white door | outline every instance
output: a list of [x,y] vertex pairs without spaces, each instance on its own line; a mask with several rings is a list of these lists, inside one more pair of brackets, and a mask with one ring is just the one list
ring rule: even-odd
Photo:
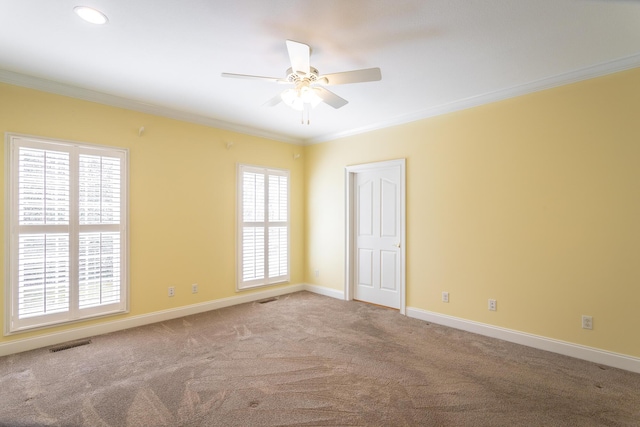
[[353,200],[354,214],[354,288],[354,299],[398,309],[401,309],[401,279],[402,267],[401,258],[402,232],[401,185],[402,171],[400,166],[395,165],[356,172],[354,178],[354,196]]

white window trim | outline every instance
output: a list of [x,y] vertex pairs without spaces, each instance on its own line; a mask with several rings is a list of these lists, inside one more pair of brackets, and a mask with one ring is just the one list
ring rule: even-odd
[[[291,270],[291,199],[290,195],[291,191],[291,184],[290,171],[286,169],[281,169],[262,166],[243,164],[238,163],[236,170],[236,204],[237,208],[236,215],[236,292],[244,291],[261,287],[276,285],[290,282]],[[243,219],[243,182],[242,175],[244,171],[250,171],[272,175],[287,176],[287,219],[286,224],[282,222],[287,228],[287,273],[285,277],[280,276],[275,279],[270,279],[265,272],[265,278],[246,282],[243,281],[243,228],[244,224]],[[265,247],[268,248],[268,200],[265,196]],[[265,270],[268,271],[268,251],[265,252]],[[264,185],[268,187],[266,180]]]
[[[8,336],[13,334],[72,323],[129,312],[129,195],[129,150],[125,148],[20,134],[6,132],[5,137],[5,240],[5,270],[4,335]],[[21,326],[16,326],[14,321],[17,317],[15,299],[17,299],[13,281],[16,275],[17,257],[16,247],[19,233],[12,223],[17,214],[15,208],[17,204],[16,183],[17,179],[13,176],[14,154],[14,143],[20,140],[22,146],[47,144],[50,148],[57,144],[62,151],[76,151],[90,154],[93,150],[108,151],[120,154],[122,158],[121,183],[122,181],[121,206],[124,223],[119,225],[122,237],[121,244],[121,287],[120,291],[121,299],[120,303],[103,306],[99,311],[91,308],[79,309],[75,307],[70,307],[71,316],[63,313],[56,315],[48,315],[38,321],[36,316],[33,321],[21,322]],[[70,229],[75,227],[74,223],[69,225]],[[72,277],[78,275],[72,271]],[[71,186],[78,185],[72,182]],[[73,304],[73,295],[70,300]]]

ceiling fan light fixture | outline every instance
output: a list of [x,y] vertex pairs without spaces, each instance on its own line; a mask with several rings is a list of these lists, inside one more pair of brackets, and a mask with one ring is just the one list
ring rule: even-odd
[[304,109],[304,105],[301,98],[298,93],[296,89],[291,88],[286,90],[281,93],[281,98],[284,104],[293,109],[298,111],[302,111]]
[[98,25],[102,25],[107,23],[108,19],[106,15],[100,11],[96,9],[90,7],[84,6],[76,6],[73,10],[80,18],[87,22]]
[[311,104],[312,108],[315,108],[321,101],[322,103],[322,98],[318,95],[316,89],[307,86],[302,88],[300,92],[300,97],[305,104]]
[[299,111],[304,111],[305,104],[309,104],[314,109],[323,99],[317,94],[315,89],[310,87],[307,85],[299,85],[295,88],[287,89],[281,93],[281,98],[284,104],[293,109]]

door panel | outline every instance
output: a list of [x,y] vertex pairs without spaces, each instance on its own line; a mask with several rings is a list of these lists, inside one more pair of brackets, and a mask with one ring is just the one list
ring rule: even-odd
[[370,249],[363,248],[359,248],[358,265],[359,266],[358,273],[358,286],[363,286],[372,287],[373,283],[373,257],[374,251]]
[[381,263],[380,286],[382,290],[396,291],[397,289],[396,275],[397,259],[397,255],[396,251],[392,251],[382,250],[381,253]]
[[355,264],[355,278],[354,298],[360,300],[394,308],[400,308],[400,267],[401,221],[400,191],[401,170],[399,166],[392,166],[355,173],[355,207],[355,230],[358,230],[355,240],[356,251]]
[[369,236],[373,235],[373,204],[374,200],[373,191],[373,181],[369,180],[358,184],[358,196],[357,200],[360,207],[358,218],[358,232],[359,236]]
[[397,203],[398,183],[392,182],[386,179],[382,179],[380,182],[381,186],[381,223],[381,230],[380,235],[383,237],[397,237]]

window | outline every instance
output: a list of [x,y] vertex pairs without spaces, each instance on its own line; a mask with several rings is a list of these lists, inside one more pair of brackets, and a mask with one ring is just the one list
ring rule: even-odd
[[13,135],[7,135],[8,174],[7,185],[8,202],[6,222],[8,239],[7,262],[8,267],[7,332],[13,332],[114,313],[127,311],[128,231],[127,220],[127,150]]
[[289,171],[242,165],[238,166],[238,254],[237,289],[240,290],[289,281]]

